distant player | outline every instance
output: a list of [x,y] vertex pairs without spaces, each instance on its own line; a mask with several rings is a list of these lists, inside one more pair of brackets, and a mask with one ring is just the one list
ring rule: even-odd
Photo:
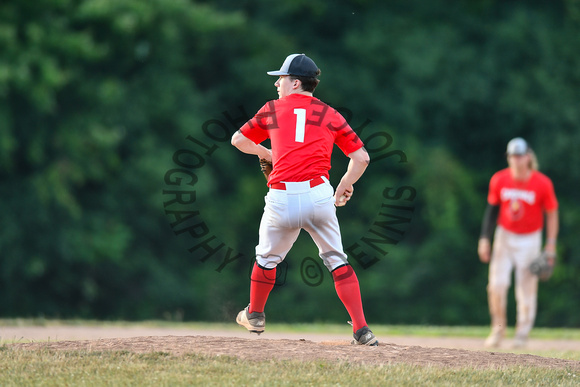
[[[510,286],[512,271],[515,271],[515,287],[517,310],[516,332],[513,344],[516,348],[525,346],[536,317],[538,277],[529,271],[530,262],[539,255],[542,247],[542,230],[546,216],[546,242],[544,248],[551,260],[555,259],[556,249],[556,240],[559,226],[558,213],[558,205],[552,182],[548,177],[537,171],[537,163],[534,153],[523,138],[514,138],[508,143],[507,150],[508,167],[494,174],[489,184],[488,203],[482,224],[482,229],[478,247],[478,253],[481,261],[489,264],[488,300],[491,319],[491,332],[485,342],[485,347],[498,347],[505,336],[507,321],[506,315],[508,290]],[[493,234],[493,251],[489,246]]]
[[[368,327],[364,316],[358,280],[344,253],[335,205],[344,205],[352,196],[354,183],[362,176],[370,160],[361,140],[337,111],[312,95],[318,83],[320,71],[314,62],[303,54],[292,54],[287,57],[279,71],[271,71],[267,74],[279,77],[275,83],[280,98],[266,103],[251,120],[232,136],[232,144],[245,153],[257,155],[261,159],[272,160],[273,169],[268,178],[269,190],[259,230],[259,242],[256,248],[256,259],[251,276],[250,304],[238,314],[236,322],[252,332],[261,333],[265,327],[265,305],[270,292],[275,285],[277,265],[283,261],[303,228],[308,232],[319,249],[319,254],[325,265],[332,274],[336,291],[352,319],[354,344],[369,345],[379,345],[376,337]],[[332,150],[335,143],[350,160],[348,167],[335,192],[328,181]],[[259,144],[267,139],[271,141],[271,151]]]

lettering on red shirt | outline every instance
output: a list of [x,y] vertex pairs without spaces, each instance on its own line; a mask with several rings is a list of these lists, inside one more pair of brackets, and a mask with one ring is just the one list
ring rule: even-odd
[[558,206],[552,182],[547,176],[534,170],[527,181],[519,181],[512,178],[510,169],[506,168],[494,174],[490,182],[488,197],[488,204],[500,206],[498,224],[509,231],[520,234],[535,232],[543,228],[544,220],[544,212],[555,210]]

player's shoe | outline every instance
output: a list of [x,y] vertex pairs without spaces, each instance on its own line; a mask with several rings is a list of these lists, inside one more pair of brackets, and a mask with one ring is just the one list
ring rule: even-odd
[[494,329],[486,339],[483,345],[487,348],[495,348],[499,347],[502,340],[504,338],[505,332],[504,330]]
[[515,349],[520,349],[526,347],[527,343],[527,339],[528,339],[527,335],[516,334],[514,338],[514,340],[512,346]]
[[351,344],[355,345],[378,346],[379,343],[372,331],[366,326],[356,331],[353,335],[354,339]]
[[255,312],[249,313],[248,309],[250,305],[248,305],[245,309],[239,312],[236,319],[236,322],[250,331],[255,333],[260,334],[265,330],[265,313],[261,312]]

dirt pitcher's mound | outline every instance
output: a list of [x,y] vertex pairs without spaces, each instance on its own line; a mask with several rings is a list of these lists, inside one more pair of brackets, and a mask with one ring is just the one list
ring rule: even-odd
[[145,336],[142,337],[73,341],[63,341],[44,343],[21,343],[6,345],[16,350],[32,350],[43,349],[77,351],[126,351],[138,353],[157,352],[166,352],[176,356],[191,353],[215,356],[230,356],[253,361],[288,360],[344,362],[369,365],[406,364],[429,366],[483,368],[499,368],[519,366],[541,367],[574,371],[580,371],[580,361],[576,361],[541,357],[534,355],[465,350],[445,348],[426,348],[418,346],[406,346],[384,343],[377,347],[355,346],[346,341],[313,342],[308,340],[266,339],[255,340],[231,337],[197,336]]

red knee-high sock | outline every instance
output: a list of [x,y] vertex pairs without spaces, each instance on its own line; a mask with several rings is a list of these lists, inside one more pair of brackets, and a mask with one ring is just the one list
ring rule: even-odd
[[260,267],[255,263],[251,274],[250,297],[250,303],[249,312],[263,312],[269,295],[274,286],[276,279],[276,268],[270,269],[264,269]]
[[352,320],[353,326],[353,332],[367,325],[364,315],[361,298],[359,283],[358,279],[353,269],[349,264],[338,268],[332,271],[336,291],[339,298],[342,302],[347,310]]

